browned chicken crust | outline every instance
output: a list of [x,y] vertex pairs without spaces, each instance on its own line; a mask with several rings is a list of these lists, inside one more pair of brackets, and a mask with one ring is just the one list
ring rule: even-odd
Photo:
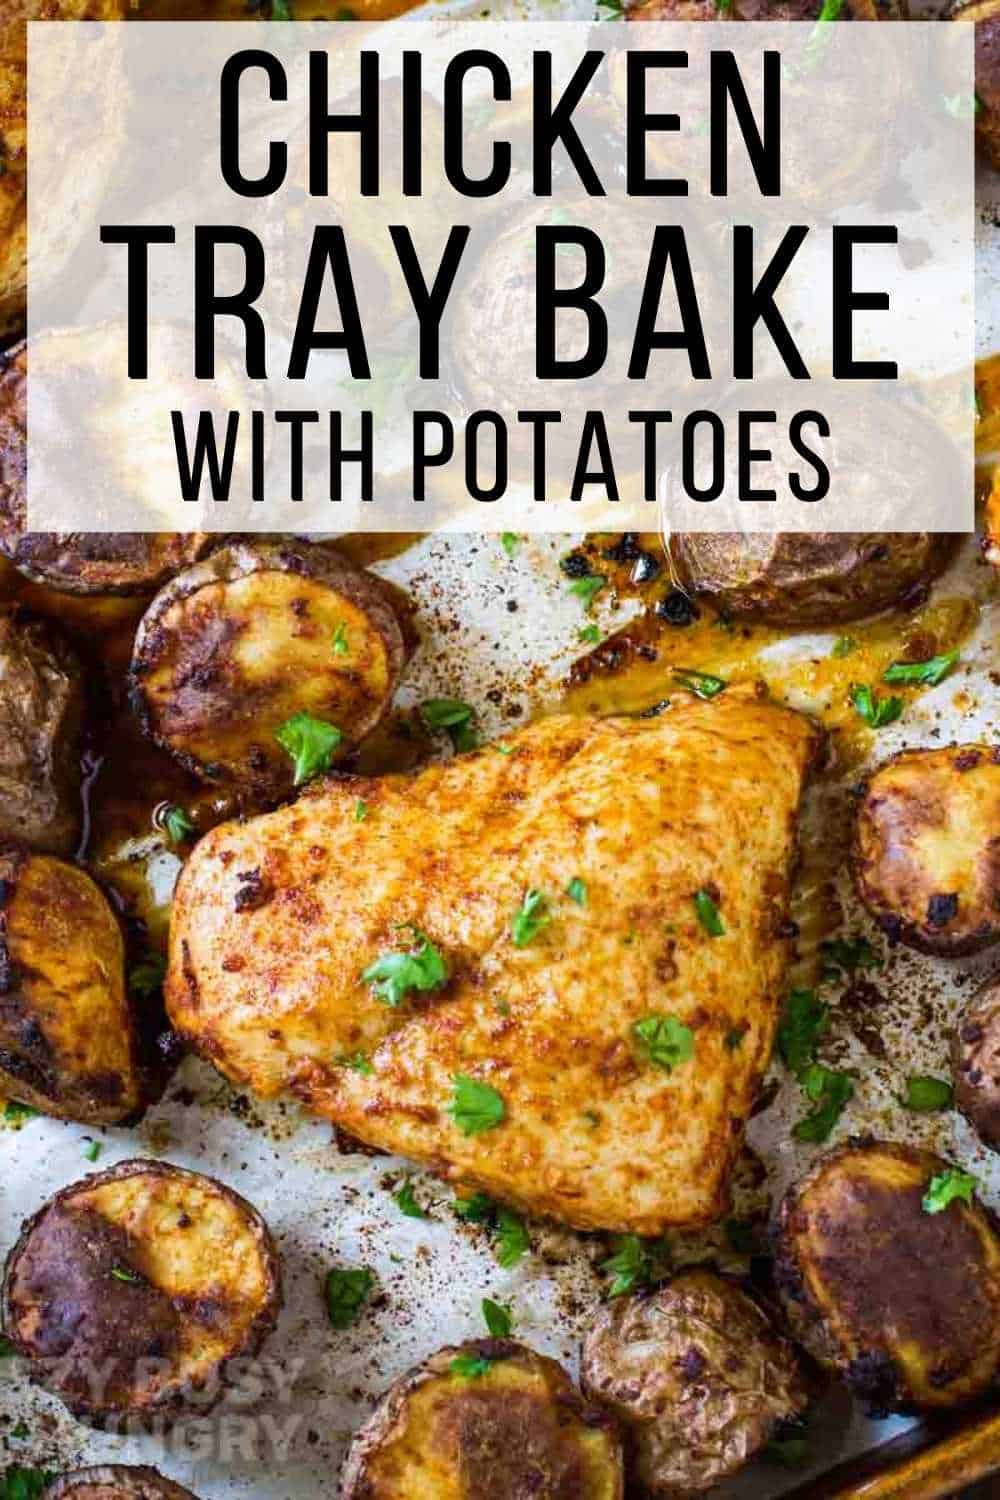
[[707,1269],[683,1271],[658,1290],[619,1297],[600,1307],[585,1338],[580,1366],[583,1393],[612,1411],[626,1431],[626,1451],[637,1492],[657,1500],[689,1500],[738,1472],[771,1439],[779,1425],[803,1414],[812,1394],[793,1346],[777,1332],[760,1306],[735,1284]]
[[53,627],[17,609],[0,610],[0,842],[15,840],[52,853],[71,854],[79,841],[81,821],[81,733],[84,695],[82,669],[75,653]]
[[977,145],[994,167],[1000,167],[1000,3],[996,0],[971,0],[971,3],[958,3],[952,7],[949,17],[951,21],[971,22],[975,24],[975,125]]
[[[437,1171],[574,1225],[656,1234],[669,1224],[709,1222],[724,1208],[727,1178],[771,1047],[787,958],[787,909],[801,786],[818,740],[810,720],[749,693],[732,691],[713,703],[683,702],[653,720],[549,717],[496,746],[405,776],[334,781],[265,817],[216,829],[198,843],[178,885],[171,926],[167,1000],[173,1025],[230,1078],[268,1097],[289,1090],[362,1140],[432,1164]],[[385,1004],[360,976],[380,956],[412,947],[415,928],[439,950],[450,974],[446,985]],[[468,1075],[501,1095],[505,1119],[495,1128],[465,1135],[450,1113],[457,1075]],[[670,1071],[647,1057],[636,1024],[670,1015],[693,1033],[692,1055]],[[544,896],[544,926],[522,947],[513,941],[513,917],[533,889]],[[697,914],[699,889],[716,903],[725,932],[713,938]],[[583,904],[566,893],[575,879],[586,884]],[[370,1070],[343,1066],[360,1051]]]
[[75,1471],[60,1477],[44,1489],[42,1500],[197,1500],[190,1491],[147,1466],[101,1465]]
[[[446,1348],[394,1383],[354,1439],[342,1475],[341,1500],[525,1500],[623,1500],[624,1488],[620,1441],[611,1417],[583,1401],[560,1364],[512,1340],[488,1339]],[[476,1374],[464,1374],[454,1368],[455,1361],[478,1368]]]
[[143,1098],[132,1016],[125,987],[124,946],[118,921],[101,891],[84,870],[49,856],[0,845],[0,1093],[48,1114],[87,1123],[119,1123],[137,1112]]
[[946,956],[970,955],[1000,939],[1000,750],[988,745],[964,745],[935,750],[906,750],[885,763],[870,777],[856,813],[854,867],[860,896],[889,935],[921,951]]
[[846,1146],[825,1156],[784,1196],[775,1230],[776,1277],[795,1336],[817,1360],[842,1374],[858,1398],[875,1414],[896,1410],[949,1408],[971,1400],[993,1386],[1000,1370],[1000,1241],[994,1216],[978,1201],[952,1200],[942,1212],[928,1213],[922,1203],[932,1179],[950,1165],[935,1155],[888,1141]]
[[1000,978],[994,978],[979,989],[961,1016],[953,1036],[951,1053],[955,1103],[977,1131],[982,1141],[994,1150],[1000,1151]]
[[238,1194],[213,1179],[158,1161],[132,1160],[64,1188],[28,1221],[7,1261],[3,1287],[3,1329],[21,1355],[31,1361],[33,1377],[81,1419],[106,1427],[170,1422],[191,1406],[203,1415],[222,1396],[228,1361],[254,1355],[275,1323],[281,1303],[280,1268],[274,1244],[260,1214]]

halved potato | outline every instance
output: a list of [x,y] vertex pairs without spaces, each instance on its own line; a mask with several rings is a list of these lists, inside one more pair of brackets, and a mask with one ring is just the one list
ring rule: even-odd
[[695,595],[707,595],[732,616],[789,626],[826,626],[858,619],[905,602],[942,572],[954,552],[954,537],[934,534],[760,534],[683,533],[670,538],[669,551],[681,579]]
[[898,1410],[950,1408],[971,1400],[992,1387],[1000,1371],[1000,1238],[994,1216],[975,1198],[952,1197],[940,1211],[930,1212],[923,1203],[933,1180],[954,1169],[938,1156],[895,1143],[874,1141],[840,1148],[822,1157],[808,1174],[788,1191],[781,1205],[775,1234],[775,1277],[796,1339],[822,1364],[839,1372],[872,1415]]
[[4,1331],[22,1356],[31,1362],[33,1378],[64,1402],[76,1417],[104,1426],[161,1424],[179,1416],[190,1402],[203,1414],[223,1393],[227,1363],[238,1357],[252,1357],[274,1325],[281,1303],[279,1260],[269,1232],[257,1211],[236,1193],[215,1180],[159,1161],[131,1160],[64,1188],[28,1221],[7,1261],[3,1290]]
[[294,756],[275,738],[282,726],[299,713],[335,726],[342,737],[332,753],[343,754],[373,729],[389,705],[406,657],[398,619],[377,581],[324,547],[288,542],[235,543],[174,578],[152,602],[137,631],[130,674],[131,700],[147,734],[204,779],[248,788],[258,796],[274,799],[290,793],[297,778]]
[[0,848],[0,1093],[54,1116],[94,1124],[119,1122],[136,1113],[143,1099],[131,1012],[126,994],[123,941],[118,921],[102,892],[84,870],[50,856],[7,845]]
[[616,1298],[600,1307],[586,1336],[581,1357],[581,1383],[585,1395],[612,1411],[628,1434],[629,1469],[639,1492],[658,1500],[678,1500],[701,1493],[736,1473],[762,1449],[781,1424],[803,1414],[811,1394],[800,1362],[791,1344],[778,1333],[761,1307],[732,1281],[703,1268],[683,1271],[659,1289]]
[[948,20],[975,23],[975,124],[977,144],[994,167],[1000,167],[1000,0],[972,0],[969,4],[960,1],[950,9]]
[[958,1022],[953,1036],[951,1054],[955,1104],[973,1126],[984,1143],[995,1151],[1000,1151],[1000,977],[988,982],[977,991]]
[[854,869],[860,896],[889,936],[923,952],[945,956],[963,956],[982,950],[1000,939],[1000,750],[987,745],[964,745],[940,749],[904,751],[886,762],[869,778],[855,816]]
[[82,819],[80,754],[84,696],[82,668],[74,652],[51,625],[16,609],[0,609],[0,840],[16,840],[52,853],[71,854],[78,843]]
[[[23,342],[0,359],[0,551],[24,575],[54,589],[77,594],[151,594],[168,576],[202,556],[214,539],[208,533],[77,533],[31,532],[27,530],[26,466],[27,346]],[[110,331],[100,328],[84,332],[53,334],[34,341],[32,359],[44,359],[47,367],[57,369],[67,402],[73,399],[75,372],[100,367],[117,347]],[[118,477],[121,484],[132,483],[144,492],[156,486],[148,471],[152,455],[147,445],[136,444],[128,425],[132,416],[124,390],[119,405],[91,412],[92,430],[100,435],[101,448],[117,453],[124,468],[129,451],[135,455],[132,473]],[[58,427],[58,403],[53,401],[51,420]],[[49,447],[54,454],[59,451],[57,430]],[[71,482],[81,483],[77,473]]]
[[614,1420],[583,1400],[560,1365],[513,1340],[486,1339],[445,1348],[392,1385],[352,1443],[342,1475],[341,1500],[462,1500],[468,1496],[505,1500],[538,1495],[550,1500],[622,1500],[624,1489],[622,1452]]
[[61,1476],[45,1488],[41,1500],[197,1500],[190,1491],[162,1475],[154,1468],[117,1465],[102,1465],[79,1470]]

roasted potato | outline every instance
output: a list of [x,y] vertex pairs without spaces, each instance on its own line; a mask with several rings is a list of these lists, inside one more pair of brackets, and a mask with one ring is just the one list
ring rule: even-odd
[[795,627],[821,627],[855,620],[905,602],[942,572],[955,549],[952,537],[928,534],[737,534],[683,533],[670,538],[670,555],[682,583],[695,595],[706,595],[733,617]]
[[679,1500],[702,1493],[738,1471],[768,1442],[780,1424],[803,1414],[811,1393],[793,1346],[778,1334],[761,1308],[733,1282],[703,1268],[681,1272],[660,1289],[616,1298],[601,1307],[585,1337],[580,1365],[583,1394],[613,1412],[625,1431],[628,1469],[638,1491],[656,1500]]
[[137,1112],[142,1100],[142,1084],[125,982],[123,940],[117,919],[99,888],[84,870],[50,856],[7,845],[0,848],[0,1092],[50,1115],[92,1124],[120,1122]]
[[0,842],[15,840],[48,852],[70,855],[78,844],[81,827],[81,737],[84,695],[82,670],[75,653],[51,626],[16,609],[0,609]]
[[933,1180],[952,1170],[942,1158],[895,1143],[871,1141],[849,1145],[827,1154],[784,1196],[775,1230],[775,1276],[795,1336],[820,1363],[839,1372],[872,1415],[893,1411],[955,1407],[989,1390],[1000,1372],[1000,1239],[995,1218],[976,1198],[953,1198],[933,1213],[924,1204]]
[[975,125],[977,145],[994,167],[1000,167],[1000,0],[974,0],[965,4],[960,1],[948,12],[951,21],[971,22],[975,24]]
[[[213,538],[205,533],[77,533],[27,532],[25,424],[26,414],[27,348],[23,342],[3,357],[0,366],[0,551],[22,574],[55,589],[78,594],[151,594],[168,576],[204,555]],[[33,364],[40,352],[47,365],[57,365],[67,400],[72,400],[75,372],[99,365],[107,356],[109,331],[97,328],[88,333],[54,334],[33,342]],[[120,406],[93,412],[94,430],[101,433],[101,447],[118,454],[124,467],[128,453],[143,450],[125,481],[146,488],[156,483],[147,471],[151,466],[148,445],[136,445],[128,427],[131,414],[124,390]]]
[[281,1303],[279,1260],[269,1232],[257,1211],[235,1192],[212,1179],[159,1161],[133,1160],[83,1179],[59,1192],[27,1222],[7,1262],[3,1286],[3,1329],[21,1356],[31,1362],[33,1378],[65,1403],[74,1415],[102,1427],[161,1425],[181,1415],[190,1402],[203,1414],[222,1395],[229,1361],[254,1355],[274,1325]]
[[293,715],[304,713],[337,727],[342,737],[335,753],[349,749],[373,729],[391,701],[405,659],[403,638],[396,616],[376,581],[325,548],[289,542],[231,545],[174,578],[152,602],[136,634],[130,674],[131,700],[147,734],[203,779],[249,788],[257,796],[274,800],[291,792],[296,779],[296,761],[275,735]]
[[624,1484],[621,1446],[613,1419],[584,1402],[559,1364],[512,1340],[481,1340],[443,1349],[392,1385],[352,1443],[342,1474],[341,1500],[457,1500],[473,1496],[504,1500],[623,1500]]
[[942,956],[965,956],[985,948],[1000,938],[1000,750],[984,744],[904,751],[877,769],[867,782],[856,812],[853,861],[858,890],[865,904],[889,936],[921,951]]
[[59,1477],[44,1489],[41,1500],[196,1500],[191,1491],[166,1478],[153,1468],[116,1465],[102,1465],[75,1471]]
[[953,1034],[951,1056],[955,1103],[976,1130],[983,1142],[994,1150],[1000,1151],[1000,979],[995,978],[978,990],[962,1015]]

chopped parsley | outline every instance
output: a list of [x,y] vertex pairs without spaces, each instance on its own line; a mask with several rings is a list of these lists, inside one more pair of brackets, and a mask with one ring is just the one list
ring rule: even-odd
[[602,638],[599,627],[595,623],[592,623],[580,628],[578,632],[578,637],[581,641],[589,644],[596,645],[600,643]]
[[492,1222],[496,1213],[496,1206],[491,1198],[483,1192],[476,1192],[467,1198],[456,1197],[453,1204],[454,1211],[459,1218],[466,1222],[479,1224]]
[[336,1059],[336,1065],[345,1067],[365,1076],[373,1075],[374,1071],[373,1065],[365,1054],[359,1050],[351,1054],[343,1054]]
[[801,1142],[820,1143],[828,1138],[846,1105],[854,1094],[853,1082],[847,1074],[829,1069],[813,1062],[798,1077],[807,1097],[813,1104],[813,1109],[793,1127],[793,1136]]
[[589,611],[592,606],[597,594],[607,583],[606,577],[599,574],[587,574],[572,581],[567,588],[569,594],[580,598],[583,602],[585,610]]
[[356,801],[353,814],[355,822],[361,822],[365,820],[368,814],[368,805],[363,799],[359,798]]
[[929,1075],[911,1075],[906,1080],[906,1090],[900,1101],[904,1107],[914,1112],[929,1113],[951,1109],[953,1101],[953,1088],[950,1082]]
[[349,653],[349,646],[347,636],[346,627],[343,621],[339,621],[333,631],[331,643],[333,654],[343,655]]
[[119,1266],[113,1266],[110,1272],[111,1277],[121,1282],[132,1284],[140,1284],[143,1279],[140,1275],[131,1269]]
[[508,557],[512,559],[516,554],[522,539],[519,534],[511,532],[503,532],[500,539],[503,549]]
[[407,1177],[400,1188],[394,1196],[397,1206],[405,1216],[417,1219],[425,1219],[429,1216],[421,1207],[415,1198],[411,1178]]
[[294,785],[299,786],[330,769],[333,755],[343,738],[341,730],[328,721],[317,718],[303,710],[289,717],[275,732],[275,739],[294,761]]
[[413,945],[409,951],[394,951],[381,955],[361,973],[361,982],[371,985],[374,994],[381,1002],[394,1008],[399,1006],[409,991],[429,992],[443,985],[448,980],[448,968],[440,952],[419,928],[410,926]]
[[665,1241],[646,1242],[633,1233],[618,1237],[616,1253],[601,1263],[599,1269],[612,1273],[613,1279],[606,1293],[610,1299],[626,1294],[638,1286],[648,1285],[662,1273],[667,1254]]
[[512,937],[515,947],[520,948],[528,946],[551,920],[548,899],[539,889],[529,889],[526,894],[519,909],[514,914],[511,925]]
[[456,1126],[464,1136],[472,1136],[498,1127],[506,1118],[506,1109],[503,1098],[494,1088],[464,1074],[457,1074],[453,1080],[453,1097],[448,1109]]
[[14,1357],[17,1352],[16,1347],[10,1339],[3,1335],[0,1335],[0,1359]]
[[707,889],[701,888],[694,893],[693,899],[698,920],[705,931],[712,937],[718,937],[724,935],[726,930],[721,918],[717,904],[713,897]]
[[81,1156],[86,1160],[90,1162],[96,1162],[100,1155],[102,1147],[100,1142],[90,1139],[86,1139],[81,1144]]
[[354,1323],[373,1288],[375,1279],[371,1270],[366,1267],[352,1268],[334,1268],[328,1272],[324,1285],[324,1293],[329,1321],[335,1329],[345,1329]]
[[16,1465],[7,1469],[0,1480],[0,1500],[38,1500],[42,1493],[52,1482],[55,1476],[52,1472],[33,1468],[22,1467]]
[[434,730],[444,730],[448,735],[456,752],[466,752],[477,748],[480,739],[475,724],[476,713],[471,705],[456,699],[442,698],[427,700],[420,706],[420,713],[428,727]]
[[469,1353],[463,1353],[452,1359],[449,1367],[452,1374],[464,1379],[474,1379],[483,1377],[492,1367],[493,1361],[487,1358]]
[[189,838],[196,831],[194,823],[188,815],[181,807],[174,805],[167,805],[159,811],[155,820],[166,833],[171,843],[180,844]]
[[20,1124],[38,1115],[38,1111],[33,1107],[19,1101],[10,1100],[4,1105],[3,1118],[5,1123]]
[[675,667],[672,671],[673,678],[683,687],[700,699],[710,700],[722,693],[728,685],[726,680],[714,675],[689,668]]
[[510,1308],[489,1298],[484,1298],[481,1303],[481,1312],[488,1331],[492,1337],[501,1339],[510,1337],[513,1325],[513,1318]]
[[890,684],[897,684],[935,686],[947,677],[958,661],[960,652],[956,649],[950,652],[938,655],[921,662],[896,662],[889,666],[883,674],[883,681]]
[[290,21],[294,19],[294,14],[292,0],[271,0],[270,17],[271,21]]
[[856,639],[847,635],[840,635],[834,642],[831,651],[832,658],[842,659],[852,655],[858,648],[858,643]]
[[583,906],[587,904],[587,887],[584,881],[579,877],[574,877],[567,886],[566,893],[570,900],[579,905]]
[[922,1201],[923,1210],[929,1214],[936,1214],[947,1209],[951,1202],[957,1199],[971,1204],[976,1186],[976,1180],[972,1175],[955,1168],[948,1168],[943,1172],[932,1177]]
[[860,935],[854,935],[849,937],[824,940],[820,944],[820,952],[825,963],[824,979],[835,981],[844,973],[852,977],[857,971],[877,970],[882,967],[882,961],[874,951],[867,939]]
[[792,989],[785,1003],[777,1033],[778,1048],[787,1068],[797,1075],[812,1062],[816,1046],[829,1025],[829,1008],[812,990]]
[[166,960],[161,954],[149,952],[129,968],[128,975],[128,984],[131,991],[143,999],[153,996],[161,989],[166,976]]
[[520,1216],[508,1208],[502,1207],[497,1210],[497,1234],[496,1257],[499,1265],[505,1269],[511,1269],[530,1249],[530,1240],[526,1226]]
[[849,699],[861,719],[873,730],[889,725],[899,719],[903,711],[903,700],[895,696],[879,697],[868,684],[853,683],[850,688]]
[[651,1014],[634,1023],[633,1033],[640,1051],[651,1063],[669,1073],[674,1067],[692,1058],[695,1050],[695,1040],[693,1031],[674,1016],[662,1014]]

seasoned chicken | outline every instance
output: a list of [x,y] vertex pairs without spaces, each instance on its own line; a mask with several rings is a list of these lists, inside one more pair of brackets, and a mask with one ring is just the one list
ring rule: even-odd
[[710,1221],[725,1208],[727,1175],[772,1044],[787,955],[786,917],[801,786],[817,742],[809,720],[749,693],[731,692],[711,703],[681,701],[653,720],[549,718],[498,744],[407,776],[327,781],[292,804],[252,821],[219,826],[197,845],[179,883],[171,925],[167,1000],[173,1024],[231,1079],[267,1097],[290,1091],[363,1141],[426,1162],[447,1177],[576,1226],[656,1234],[667,1226]]

